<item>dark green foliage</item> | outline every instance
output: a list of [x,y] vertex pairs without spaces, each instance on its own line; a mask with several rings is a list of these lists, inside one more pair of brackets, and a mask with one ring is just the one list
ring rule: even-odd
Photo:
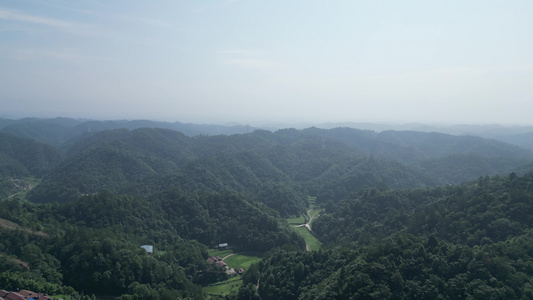
[[267,211],[271,211],[263,205],[250,203],[240,195],[228,192],[222,193],[204,193],[188,196],[184,195],[178,190],[170,190],[154,196],[151,203],[160,203],[164,218],[170,221],[179,234],[184,237],[197,240],[208,245],[216,245],[220,243],[229,243],[237,251],[247,250],[263,252],[275,247],[280,247],[285,244],[295,244],[302,248],[306,245],[303,240],[290,230],[288,226]]
[[52,202],[57,201],[61,202],[71,200],[79,195],[98,192],[105,189],[117,191],[124,186],[155,174],[164,175],[184,164],[190,154],[187,149],[181,146],[180,138],[185,138],[181,133],[165,130],[141,129],[132,132],[122,130],[108,131],[100,133],[76,144],[69,152],[69,157],[56,172],[30,193],[29,198],[35,202]]
[[434,233],[437,237],[470,245],[495,242],[519,235],[533,223],[533,192],[528,189],[533,179],[533,173],[523,177],[495,178],[482,177],[476,182],[469,185],[428,190],[387,190],[369,189],[340,202],[332,212],[317,219],[313,226],[314,231],[321,236],[321,240],[333,242],[356,241],[364,244],[374,240],[378,240],[400,230],[405,230],[416,235],[427,235]]
[[351,193],[362,190],[368,187],[377,186],[381,188],[395,188],[422,187],[435,185],[435,183],[429,179],[422,173],[414,170],[402,164],[394,162],[388,162],[375,159],[373,157],[357,160],[348,160],[341,164],[333,166],[311,182],[322,186],[317,195],[317,202],[325,203],[329,200],[338,201],[345,198]]
[[51,146],[37,142],[33,140],[21,138],[16,136],[0,132],[0,176],[11,177],[15,178],[30,175],[40,177],[48,173],[58,165],[62,158],[61,152]]
[[184,270],[177,261],[163,261],[150,256],[137,244],[111,236],[105,231],[99,230],[75,229],[67,232],[62,238],[54,243],[57,257],[64,262],[62,269],[65,275],[65,282],[79,290],[118,295],[128,292],[128,287],[135,282],[143,284],[163,284],[169,288],[179,289],[186,293],[196,294],[198,290],[187,277]]
[[[159,294],[172,289],[175,296],[203,299],[201,289],[197,284],[214,282],[227,277],[220,268],[215,268],[205,262],[207,255],[206,246],[194,241],[183,239],[170,228],[171,224],[162,222],[157,214],[148,206],[146,201],[134,198],[105,193],[64,205],[38,205],[18,202],[14,200],[0,202],[2,216],[6,217],[5,212],[10,211],[10,221],[31,220],[31,224],[37,223],[46,228],[48,232],[56,232],[53,236],[43,235],[28,229],[0,229],[0,267],[2,271],[0,282],[3,287],[15,290],[25,288],[52,294],[65,292],[70,285],[78,291],[116,295],[129,293],[131,285],[137,282],[153,288]],[[156,250],[162,253],[157,256],[150,256],[139,246],[149,242],[154,245]],[[93,200],[88,206],[87,200]]]
[[[475,138],[423,133],[390,131],[380,133],[342,128],[327,130],[311,128],[305,130],[255,131],[246,135],[189,137],[172,130],[147,128],[128,130],[151,122],[73,122],[57,119],[36,130],[31,125],[15,127],[20,135],[37,136],[47,141],[63,132],[66,140],[56,141],[67,149],[65,156],[57,149],[6,134],[1,135],[0,195],[10,198],[0,202],[0,217],[16,224],[10,228],[0,228],[0,285],[8,287],[27,287],[50,293],[83,294],[99,293],[118,296],[122,299],[200,299],[204,297],[200,286],[228,278],[222,269],[206,263],[207,247],[227,242],[235,251],[268,251],[267,259],[250,267],[244,275],[238,299],[257,299],[256,286],[262,299],[518,299],[533,296],[532,225],[533,174],[489,178],[484,176],[508,172],[529,158],[530,152],[497,142]],[[305,243],[280,217],[301,215],[308,207],[308,195],[317,196],[317,204],[326,208],[311,226],[328,250],[302,253]],[[22,200],[23,194],[13,196],[13,176],[46,177],[28,196],[35,204]],[[478,178],[477,182],[431,189],[426,187]],[[139,247],[145,244],[155,245],[156,253],[151,256]],[[117,128],[128,123],[127,129],[100,131],[107,128]],[[65,137],[74,133],[76,141]]]
[[[200,192],[196,194],[186,194],[177,189],[171,189],[154,195],[149,199],[106,192],[82,197],[75,201],[59,204],[34,204],[13,199],[0,202],[0,216],[23,226],[18,229],[0,229],[0,258],[6,258],[1,266],[8,272],[3,279],[6,285],[36,286],[48,291],[60,291],[68,286],[86,293],[106,294],[132,296],[168,297],[170,294],[202,299],[201,285],[209,284],[228,278],[223,269],[207,263],[207,246],[227,242],[236,251],[265,251],[275,247],[286,248],[290,245],[302,250],[306,244],[272,210],[260,203],[250,203],[241,195],[229,192],[223,193]],[[144,244],[154,245],[155,255],[151,256],[139,247]],[[50,235],[44,235],[30,229],[44,229]],[[29,271],[24,268],[25,263],[30,267]],[[22,281],[27,277],[35,281]],[[148,294],[143,294],[146,288]]]
[[326,251],[300,253],[279,251],[260,263],[258,270],[245,279],[251,281],[259,276],[259,293],[263,299],[530,299],[533,290],[533,232],[531,228],[533,208],[533,173],[520,178],[513,173],[506,177],[492,178],[484,177],[468,185],[427,190],[408,190],[404,191],[369,189],[353,196],[332,207],[314,223],[313,229],[334,248]]
[[[392,188],[408,188],[432,186],[474,179],[482,175],[509,172],[531,158],[529,151],[497,142],[471,137],[458,137],[449,135],[408,132],[391,132],[377,133],[346,128],[327,130],[312,128],[304,130],[286,129],[274,133],[258,130],[246,135],[188,137],[176,131],[161,129],[142,128],[129,131],[125,129],[102,131],[80,140],[68,149],[66,160],[28,196],[34,202],[68,201],[82,194],[96,193],[106,188],[116,192],[148,195],[159,189],[168,187],[168,180],[176,179],[185,191],[189,185],[217,192],[228,189],[251,196],[273,184],[283,184],[299,192],[303,187],[308,194],[317,195],[319,203],[331,199],[336,201],[367,186],[383,185]],[[281,211],[282,214],[296,214],[303,208],[297,200]]]
[[533,248],[533,237],[530,232],[519,238],[481,247],[457,246],[440,240],[438,246],[426,249],[423,240],[407,236],[398,237],[370,245],[356,248],[337,248],[327,251],[310,253],[278,252],[260,264],[261,272],[259,293],[263,299],[460,299],[526,299],[531,292],[532,274],[531,265],[532,253],[526,252]]
[[245,285],[243,284],[239,290],[238,294],[236,298],[238,300],[256,300],[260,299],[257,293],[255,284],[250,283]]
[[282,216],[286,217],[292,215],[300,215],[305,213],[305,209],[309,206],[307,199],[307,195],[302,192],[297,191],[290,187],[290,186],[279,183],[278,184],[274,184],[264,187],[257,195],[257,199],[271,208],[279,212]]
[[[449,184],[458,184],[472,180],[482,174],[485,176],[493,176],[499,174],[511,172],[525,163],[525,160],[518,158],[514,159],[511,157],[495,157],[485,156],[478,154],[458,154],[435,159],[425,160],[417,163],[421,170],[431,178],[433,178],[437,181]],[[528,170],[530,172],[533,168]]]

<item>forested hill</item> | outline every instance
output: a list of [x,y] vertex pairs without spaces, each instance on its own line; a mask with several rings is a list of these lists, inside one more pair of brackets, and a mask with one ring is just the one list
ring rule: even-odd
[[254,195],[270,186],[284,186],[288,195],[301,195],[283,208],[267,199],[258,199],[270,204],[284,215],[297,214],[305,209],[305,194],[317,195],[319,203],[331,199],[337,201],[365,186],[386,185],[392,188],[422,187],[457,183],[467,180],[473,180],[483,175],[505,174],[530,161],[532,156],[529,151],[499,142],[472,137],[461,137],[432,133],[398,132],[376,132],[344,128],[326,130],[311,128],[303,130],[287,129],[274,132],[258,130],[248,134],[189,137],[179,132],[167,129],[142,128],[133,130],[120,129],[98,132],[74,143],[66,152],[66,159],[30,195],[30,199],[35,202],[68,201],[82,194],[90,194],[106,189],[118,192],[149,194],[172,183],[186,189],[199,187],[213,191],[230,190]]
[[531,155],[531,152],[520,147],[493,140],[472,136],[455,136],[436,132],[396,131],[392,130],[377,132],[347,128],[336,128],[328,130],[315,128],[309,128],[301,132],[307,132],[321,136],[325,138],[337,140],[360,150],[361,154],[370,155],[388,160],[396,160],[404,162],[412,162],[429,159],[439,158],[451,155],[466,154],[475,154],[493,157],[499,156],[506,157],[526,157]]
[[279,251],[253,268],[253,272],[247,273],[244,280],[248,287],[241,289],[241,295],[250,295],[250,286],[259,283],[258,291],[263,299],[529,299],[533,297],[533,173],[520,177],[513,174],[503,177],[484,177],[470,184],[437,188],[397,191],[372,188],[352,196],[335,205],[328,206],[326,211],[313,224],[313,229],[324,243],[329,244],[329,250],[310,253],[302,253]]
[[40,143],[39,142],[0,132],[0,198],[8,197],[30,187],[27,181],[19,181],[19,178],[31,177],[40,178],[51,172],[61,163],[63,155],[62,152],[49,145]]
[[329,206],[324,214],[315,221],[313,229],[323,241],[336,243],[355,242],[367,244],[399,232],[404,232],[426,237],[433,234],[440,239],[471,246],[502,241],[509,237],[523,234],[533,222],[533,172],[521,178],[513,173],[505,177],[481,177],[474,183],[430,189],[398,190],[368,189],[352,195],[334,206]]
[[26,139],[0,132],[0,156],[1,160],[0,169],[0,175],[6,176],[17,177],[27,176],[31,175],[39,177],[52,171],[59,163],[62,159],[62,152],[49,145],[43,144],[30,139]]
[[[247,269],[239,299],[254,299],[256,287],[263,299],[440,299],[477,298],[528,299],[533,281],[531,221],[533,175],[518,176],[531,169],[531,153],[525,150],[491,140],[429,133],[403,132],[375,132],[344,128],[266,131],[258,130],[245,134],[192,137],[171,129],[152,128],[126,129],[96,131],[64,141],[62,150],[33,140],[2,133],[0,146],[5,184],[0,185],[3,196],[0,202],[0,286],[7,289],[25,287],[48,293],[117,295],[119,300],[144,299],[206,298],[201,286],[229,278],[221,269],[206,263],[208,247],[228,242],[234,250],[267,253],[263,261]],[[311,226],[324,245],[324,251],[304,252],[305,242],[286,222],[285,217],[302,215],[309,207],[309,196],[317,196],[315,205],[326,209]],[[28,193],[10,194],[8,185],[16,182],[12,176],[26,176],[30,180],[43,180]],[[152,244],[158,249],[157,255],[148,255],[139,245]],[[520,174],[510,173],[519,166]],[[473,180],[456,186],[450,184]]]
[[[15,198],[0,201],[0,287],[9,290],[28,289],[49,294],[59,294],[76,295],[75,299],[83,299],[75,291],[89,295],[93,293],[124,297],[119,299],[206,299],[200,286],[228,279],[224,269],[207,263],[207,249],[224,242],[229,243],[234,251],[254,251],[263,252],[275,247],[294,250],[304,249],[305,243],[294,231],[271,210],[261,204],[234,193],[227,192],[221,193],[198,192],[193,194],[183,192],[176,188],[169,188],[153,195],[149,199],[106,192],[81,197],[68,203],[35,204]],[[156,254],[150,256],[140,245],[153,245]]]

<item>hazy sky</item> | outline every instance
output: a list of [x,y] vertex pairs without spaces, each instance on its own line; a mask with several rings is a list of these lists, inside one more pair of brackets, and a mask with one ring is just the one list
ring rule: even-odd
[[237,1],[116,1],[0,0],[0,114],[52,117],[58,116],[109,119],[145,119],[205,123],[239,122],[253,124],[266,121],[289,122],[305,121],[314,122],[338,121],[484,123],[533,124],[533,0],[391,1],[311,1]]

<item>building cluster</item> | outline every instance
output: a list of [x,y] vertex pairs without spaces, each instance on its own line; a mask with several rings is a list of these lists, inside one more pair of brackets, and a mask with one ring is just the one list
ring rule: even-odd
[[211,264],[215,264],[219,267],[227,269],[226,270],[226,274],[232,276],[237,274],[243,274],[245,270],[242,268],[240,268],[237,270],[234,269],[229,267],[219,256],[210,256],[206,261]]
[[18,292],[9,292],[4,290],[0,290],[0,300],[53,300],[53,298],[47,296],[41,293],[37,293],[27,290],[22,289]]
[[11,180],[15,187],[15,188],[26,191],[31,189],[29,182],[21,181],[22,180],[12,178]]

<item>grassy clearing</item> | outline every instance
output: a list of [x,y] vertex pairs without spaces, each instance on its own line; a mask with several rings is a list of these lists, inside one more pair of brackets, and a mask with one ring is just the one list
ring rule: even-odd
[[256,256],[252,256],[241,254],[235,254],[231,256],[224,260],[226,264],[230,267],[235,269],[242,268],[246,270],[250,267],[251,264],[259,262],[261,258]]
[[234,252],[231,250],[224,250],[212,249],[208,249],[208,252],[209,256],[218,256],[222,258]]
[[235,294],[239,291],[238,290],[242,284],[242,281],[239,276],[237,276],[229,279],[209,286],[203,287],[203,290],[208,294],[213,295],[217,295],[221,296],[226,295]]
[[315,218],[322,210],[315,209],[315,210],[310,211],[310,214],[312,218]]
[[304,224],[306,222],[306,218],[302,215],[301,216],[296,218],[292,218],[286,219],[289,224],[292,225],[297,225]]
[[304,227],[297,227],[293,229],[299,234],[299,235],[303,237],[310,251],[314,251],[320,249],[321,245],[322,245],[320,241],[314,236]]
[[317,197],[314,197],[308,196],[308,201],[310,205],[310,209],[314,209],[315,208],[316,200]]
[[[309,221],[307,214],[306,216],[301,216],[297,218],[290,218],[286,219],[289,224],[293,226],[293,228],[299,235],[303,237],[306,243],[309,250],[318,250],[321,246],[321,242],[314,236],[304,227],[295,227],[295,225],[299,225],[304,224]],[[309,225],[311,226],[312,221],[319,215],[322,210],[317,208],[316,203],[316,197],[308,196],[308,200],[310,205],[309,208],[309,214],[312,219]]]
[[33,177],[25,177],[24,180],[29,182],[30,186],[30,190],[31,189],[35,187],[39,184],[41,183],[42,179]]

